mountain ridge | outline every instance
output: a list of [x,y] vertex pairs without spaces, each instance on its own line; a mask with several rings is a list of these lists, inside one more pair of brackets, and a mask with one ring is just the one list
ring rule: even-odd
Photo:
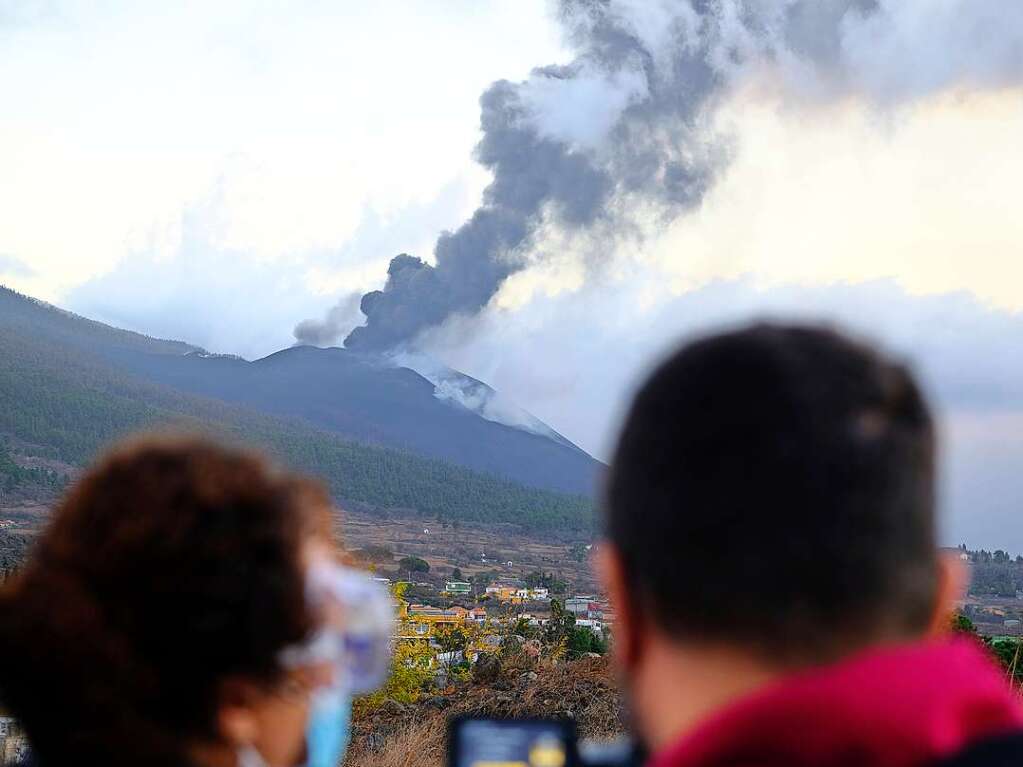
[[[420,373],[380,356],[342,349],[293,346],[252,361],[221,355],[152,353],[146,350],[119,346],[103,352],[109,361],[134,375],[173,388],[279,416],[300,418],[320,428],[364,443],[394,447],[507,478],[527,486],[593,496],[602,465],[545,424],[546,434],[485,418],[480,413],[438,396],[438,387]],[[477,391],[494,391],[480,382],[451,370],[448,375],[473,384]]]
[[[7,360],[0,374],[0,433],[47,448],[53,455],[80,465],[121,433],[169,425],[194,430],[210,430],[262,446],[296,467],[324,476],[338,497],[379,508],[405,508],[452,519],[524,523],[552,529],[590,529],[593,524],[592,502],[577,493],[560,493],[514,480],[497,472],[470,468],[379,439],[354,439],[337,425],[326,430],[308,414],[281,407],[275,412],[173,386],[173,377],[211,370],[235,371],[234,385],[247,385],[246,376],[277,367],[284,371],[286,386],[299,379],[317,380],[307,365],[295,365],[293,360],[310,359],[314,367],[347,358],[346,350],[287,349],[253,362],[225,355],[211,355],[199,347],[112,328],[0,288],[0,359]],[[388,391],[413,391],[410,408],[471,423],[488,435],[514,433],[513,443],[523,449],[545,444],[540,437],[489,422],[438,400],[427,380],[410,369],[394,367],[387,371]],[[170,371],[157,376],[142,368],[163,365]],[[549,440],[545,443],[566,454],[574,452]],[[317,384],[322,391],[332,392],[332,380]],[[304,394],[296,390],[294,400],[302,403]],[[352,369],[353,365],[340,365],[341,374]]]

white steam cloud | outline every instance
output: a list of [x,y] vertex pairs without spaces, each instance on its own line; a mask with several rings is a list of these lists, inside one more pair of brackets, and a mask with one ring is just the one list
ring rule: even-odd
[[435,359],[422,353],[400,352],[388,357],[393,364],[414,370],[434,385],[434,395],[437,399],[470,411],[487,420],[527,431],[572,446],[567,440],[533,415],[515,404],[511,399],[481,382],[447,367]]

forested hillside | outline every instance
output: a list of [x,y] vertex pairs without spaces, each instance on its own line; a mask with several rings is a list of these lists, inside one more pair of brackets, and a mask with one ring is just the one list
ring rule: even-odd
[[16,331],[30,338],[47,338],[75,348],[117,347],[131,350],[180,355],[204,350],[189,344],[152,338],[141,334],[112,327],[80,316],[18,293],[0,285],[0,327]]
[[0,503],[20,495],[38,496],[51,494],[64,486],[65,482],[64,478],[56,472],[41,467],[23,466],[16,462],[5,443],[0,442]]
[[[324,478],[338,499],[384,509],[402,509],[450,520],[518,523],[536,529],[589,530],[593,522],[592,502],[586,498],[529,488],[486,474],[394,449],[356,443],[297,420],[266,415],[142,380],[122,371],[75,340],[74,328],[63,328],[60,323],[88,322],[70,315],[55,318],[53,332],[43,333],[10,308],[25,299],[5,291],[0,304],[0,435],[34,447],[41,455],[76,465],[83,465],[105,446],[128,432],[166,427],[205,431],[259,445],[287,464]],[[130,346],[156,348],[177,355],[194,347],[155,340],[90,323],[89,332],[113,334],[113,342]]]

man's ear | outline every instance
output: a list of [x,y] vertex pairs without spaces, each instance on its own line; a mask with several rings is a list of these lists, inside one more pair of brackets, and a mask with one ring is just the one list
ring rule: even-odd
[[957,602],[963,598],[969,585],[967,569],[957,554],[943,554],[938,558],[938,566],[936,596],[934,609],[927,635],[931,637],[935,637],[948,633],[951,625],[951,619],[955,612]]
[[594,565],[598,575],[609,597],[615,616],[613,630],[615,658],[625,671],[634,667],[642,652],[644,637],[641,617],[634,594],[635,589],[630,589],[622,558],[616,547],[607,541],[598,546],[594,558]]

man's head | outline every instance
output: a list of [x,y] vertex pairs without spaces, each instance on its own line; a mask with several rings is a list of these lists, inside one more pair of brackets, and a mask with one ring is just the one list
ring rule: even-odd
[[934,496],[935,427],[920,390],[907,370],[872,349],[827,329],[762,324],[688,343],[663,363],[639,391],[626,421],[612,464],[606,499],[605,580],[620,613],[616,636],[626,673],[648,661],[650,640],[678,647],[726,648],[764,669],[781,670],[831,661],[869,645],[923,635],[933,622],[942,582],[935,541]]

